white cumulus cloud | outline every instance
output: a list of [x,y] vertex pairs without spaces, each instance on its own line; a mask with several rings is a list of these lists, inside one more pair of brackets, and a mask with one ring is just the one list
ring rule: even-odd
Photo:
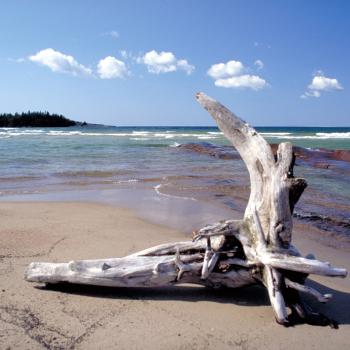
[[36,63],[46,66],[54,72],[58,72],[71,74],[74,76],[88,76],[92,75],[92,70],[79,63],[75,60],[73,56],[67,55],[55,50],[51,48],[47,48],[36,53],[35,55],[29,56],[29,60]]
[[142,62],[146,65],[149,72],[158,74],[161,73],[165,73],[169,72],[176,71],[176,59],[175,55],[171,52],[165,52],[163,51],[159,53],[154,50],[148,52],[142,57],[141,62]]
[[129,75],[129,73],[125,63],[112,56],[107,56],[99,61],[97,66],[97,70],[98,74],[101,79],[105,79],[124,78]]
[[225,63],[218,63],[211,66],[207,73],[210,76],[215,79],[227,77],[236,75],[240,74],[244,71],[244,67],[242,63],[239,61],[232,60]]
[[235,76],[227,78],[218,79],[215,81],[215,85],[219,87],[232,88],[249,88],[255,90],[259,90],[263,88],[267,85],[267,82],[263,79],[258,76],[254,75],[244,74],[246,75]]
[[322,90],[326,91],[331,90],[341,90],[343,89],[341,85],[339,83],[337,79],[333,78],[328,78],[324,76],[320,75],[314,77],[311,84],[307,87],[311,90]]
[[194,71],[195,67],[194,65],[189,64],[187,60],[183,59],[177,61],[177,67],[182,70],[184,70],[189,76]]
[[301,98],[314,97],[319,98],[321,95],[321,91],[326,91],[343,90],[343,88],[337,79],[325,77],[322,71],[318,71],[314,77],[313,78],[311,84],[308,85],[306,92],[302,95],[301,94]]
[[[259,90],[269,85],[264,79],[256,75],[247,74],[248,69],[245,68],[242,62],[234,60],[231,60],[225,63],[217,63],[212,65],[206,73],[215,80],[214,84],[219,87],[232,88],[248,88],[254,90]],[[260,62],[260,66],[264,64],[260,60],[256,60]]]
[[157,74],[164,73],[173,72],[179,70],[184,70],[187,74],[191,74],[195,68],[193,65],[189,64],[187,60],[183,59],[178,60],[172,52],[167,52],[163,51],[159,52],[152,50],[137,58],[137,62],[145,64],[147,66],[147,70],[151,73]]

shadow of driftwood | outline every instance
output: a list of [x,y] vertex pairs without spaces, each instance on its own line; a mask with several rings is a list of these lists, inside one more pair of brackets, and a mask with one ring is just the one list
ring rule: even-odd
[[335,320],[341,325],[350,324],[350,293],[339,291],[328,287],[324,285],[314,281],[308,280],[306,284],[320,291],[323,295],[327,293],[333,295],[333,297],[328,303],[322,304],[318,302],[314,299],[308,296],[303,296],[303,300],[304,300],[316,311],[325,314],[330,318]]
[[[183,285],[167,287],[149,288],[119,288],[96,286],[69,284],[71,283],[61,283],[57,284],[49,284],[44,287],[37,287],[50,291],[57,291],[72,294],[80,295],[88,297],[101,298],[126,299],[139,300],[165,300],[195,302],[202,301],[209,301],[221,303],[229,303],[244,306],[265,306],[270,304],[266,290],[261,286],[257,285],[234,289],[211,289],[199,286]],[[321,304],[309,296],[302,296],[304,301],[316,311],[324,314],[342,324],[350,324],[350,293],[338,291],[311,280],[308,280],[307,284],[323,293],[329,293],[333,295],[333,299],[329,303]]]
[[151,288],[138,288],[140,287],[126,288],[108,287],[98,286],[80,285],[65,283],[49,284],[44,287],[37,288],[53,291],[58,291],[71,294],[75,294],[90,297],[105,298],[143,300],[161,300],[184,301],[192,302],[205,301],[211,301],[221,303],[231,303],[246,306],[258,306],[269,305],[268,297],[265,288],[257,285],[234,289],[212,289],[199,286],[185,285]]

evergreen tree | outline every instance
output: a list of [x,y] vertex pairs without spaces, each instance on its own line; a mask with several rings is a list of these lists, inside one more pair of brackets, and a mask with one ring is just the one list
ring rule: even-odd
[[81,125],[83,124],[66,118],[62,115],[56,114],[51,114],[47,111],[43,112],[33,112],[30,111],[19,114],[20,113],[10,114],[8,113],[0,114],[0,127],[65,127]]

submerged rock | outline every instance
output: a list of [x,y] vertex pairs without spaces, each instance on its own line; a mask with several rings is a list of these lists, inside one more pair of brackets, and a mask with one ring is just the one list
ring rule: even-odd
[[208,155],[214,157],[221,159],[240,159],[238,152],[234,150],[235,149],[231,146],[219,146],[206,142],[202,142],[198,143],[192,143],[180,144],[180,145],[176,147],[183,150],[191,151],[196,153]]

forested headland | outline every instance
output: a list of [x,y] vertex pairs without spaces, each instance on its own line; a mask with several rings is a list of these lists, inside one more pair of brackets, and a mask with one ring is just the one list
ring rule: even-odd
[[80,126],[84,126],[88,124],[85,122],[79,122],[71,120],[59,114],[51,114],[48,112],[35,112],[29,111],[27,112],[11,114],[8,113],[0,114],[0,127],[59,127]]

